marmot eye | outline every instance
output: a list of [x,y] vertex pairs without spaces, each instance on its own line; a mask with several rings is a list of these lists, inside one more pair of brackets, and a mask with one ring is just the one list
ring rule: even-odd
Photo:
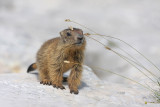
[[71,33],[67,32],[67,36],[71,36]]

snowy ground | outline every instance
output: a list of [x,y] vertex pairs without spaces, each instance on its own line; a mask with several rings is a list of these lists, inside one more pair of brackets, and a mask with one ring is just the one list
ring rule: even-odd
[[[92,107],[96,106],[96,107],[117,106],[127,106],[125,107],[132,106],[136,107],[135,106],[139,107],[142,106],[146,106],[145,101],[150,102],[152,101],[150,97],[150,93],[146,90],[142,88],[137,87],[136,85],[132,86],[121,85],[119,84],[106,82],[102,81],[93,73],[91,69],[86,66],[84,66],[84,70],[83,75],[82,84],[79,89],[80,93],[77,95],[70,94],[69,91],[68,87],[65,83],[66,90],[55,89],[51,86],[47,86],[41,85],[37,79],[37,75],[36,73],[30,74],[22,73],[4,74],[0,75],[0,93],[1,97],[0,98],[0,102],[1,106],[6,107],[45,107],[43,106],[50,107],[81,107],[83,106],[88,107]],[[158,107],[158,105],[156,104],[148,104],[146,105],[154,107],[153,106]]]
[[[98,0],[79,0],[81,1],[69,0],[68,1],[60,0],[0,0],[0,74],[0,96],[0,104],[4,104],[8,107],[10,105],[21,106],[22,104],[26,106],[42,106],[46,105],[50,106],[55,104],[56,105],[61,101],[61,105],[68,106],[82,105],[95,106],[126,105],[143,106],[145,101],[152,102],[153,100],[150,91],[144,89],[140,86],[130,81],[112,74],[107,73],[104,71],[93,70],[96,75],[93,74],[89,68],[85,67],[82,87],[78,96],[70,95],[68,89],[65,91],[57,90],[50,87],[40,85],[35,75],[31,74],[26,74],[26,69],[31,63],[35,61],[35,54],[43,42],[51,38],[58,36],[60,31],[69,26],[81,28],[85,33],[90,31],[77,25],[63,22],[67,17],[74,20],[89,27],[100,34],[112,35],[111,36],[117,37],[127,42],[143,53],[146,56],[150,59],[160,68],[160,64],[159,60],[160,56],[160,29],[160,1],[158,0]],[[145,76],[140,73],[125,61],[113,53],[105,50],[95,42],[87,39],[87,44],[85,64],[91,67],[96,66],[118,73],[131,78],[139,82],[146,84],[150,84],[154,86]],[[160,77],[160,73],[135,52],[125,45],[117,41],[108,42],[100,38],[97,38],[105,44],[118,51],[118,49],[114,46],[119,46],[131,54],[139,60],[149,69],[159,77]],[[149,105],[159,106],[159,104],[146,104]],[[88,75],[92,73],[92,76]],[[28,89],[27,87],[33,87]]]

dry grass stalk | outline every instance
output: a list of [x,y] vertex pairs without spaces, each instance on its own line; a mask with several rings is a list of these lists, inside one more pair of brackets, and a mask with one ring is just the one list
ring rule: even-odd
[[[132,46],[126,42],[118,38],[110,36],[103,35],[99,34],[91,29],[83,25],[69,19],[64,20],[67,22],[72,22],[72,23],[80,25],[80,26],[85,28],[94,33],[95,34],[85,33],[84,35],[89,38],[95,41],[104,46],[104,48],[113,52],[119,56],[123,59],[125,60],[135,68],[148,78],[154,83],[159,86],[160,86],[160,83],[157,75],[156,75],[149,70],[134,57],[128,53],[124,50],[118,47],[121,51],[128,55],[130,58],[126,57],[126,56],[121,54],[107,46],[96,39],[90,36],[92,35],[96,35],[102,37],[104,39],[110,41],[105,37],[117,40],[123,43],[128,46],[140,55],[147,61],[152,65],[160,72],[160,69],[151,61],[145,56]],[[148,86],[146,86],[137,82],[136,81],[122,75],[120,75],[116,73],[114,73],[110,71],[110,73],[112,73],[119,76],[132,81],[150,90],[154,93],[154,97],[156,98],[159,103],[160,101],[160,91],[154,90],[152,88]],[[145,70],[153,76],[155,80],[158,80],[156,81],[155,81],[146,74],[143,72],[142,71],[142,70],[137,67],[138,66]],[[130,59],[131,57],[133,59]],[[103,70],[102,68],[101,70]]]

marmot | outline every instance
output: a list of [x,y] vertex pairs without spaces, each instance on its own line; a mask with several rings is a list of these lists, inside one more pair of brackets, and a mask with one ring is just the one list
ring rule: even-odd
[[[65,89],[65,88],[62,84],[63,81],[67,81],[70,89],[70,93],[78,94],[78,87],[80,84],[81,77],[82,73],[82,66],[84,58],[84,52],[86,44],[86,42],[85,38],[81,29],[75,28],[71,29],[69,28],[60,32],[60,37],[54,38],[50,40],[49,40],[42,45],[37,54],[36,61],[36,62],[30,65],[27,71],[28,73],[33,70],[38,69],[39,73],[40,83],[44,85],[51,85],[56,88]],[[63,77],[63,73],[64,73],[69,70],[70,69],[71,69],[71,73],[70,73],[69,77]],[[65,63],[65,61],[71,62],[73,63]]]

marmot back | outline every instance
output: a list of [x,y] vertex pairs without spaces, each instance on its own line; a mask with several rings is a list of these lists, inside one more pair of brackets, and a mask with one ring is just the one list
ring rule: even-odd
[[[46,85],[54,85],[52,86],[58,88],[62,89],[65,89],[63,85],[62,84],[63,81],[67,81],[69,85],[70,91],[70,93],[78,94],[78,87],[80,84],[81,77],[82,73],[82,67],[84,56],[84,52],[86,44],[85,37],[84,39],[83,31],[80,29],[74,28],[72,29],[66,29],[60,32],[61,37],[59,37],[49,40],[43,44],[37,53],[36,62],[31,65],[30,66],[27,71],[28,72],[35,70],[37,68],[38,68],[40,81],[42,81],[39,83]],[[64,77],[63,78],[63,73],[64,73],[69,70],[70,68],[71,70],[71,72],[68,78]],[[66,63],[63,61],[67,61],[72,63]]]

